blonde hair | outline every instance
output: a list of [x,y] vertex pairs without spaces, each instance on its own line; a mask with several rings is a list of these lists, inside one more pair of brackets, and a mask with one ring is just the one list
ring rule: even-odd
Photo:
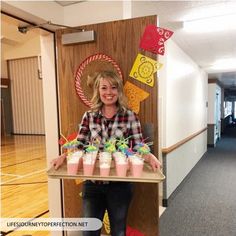
[[91,109],[94,111],[98,111],[102,108],[103,104],[100,98],[99,89],[101,79],[106,79],[111,85],[115,85],[117,87],[118,91],[118,99],[116,104],[119,109],[125,111],[127,108],[127,99],[125,95],[124,96],[123,86],[123,82],[122,80],[115,72],[111,71],[103,71],[98,73],[97,73],[92,77],[89,78],[90,82],[90,86],[91,85],[91,81],[93,78],[93,96],[91,100],[92,104],[92,105]]

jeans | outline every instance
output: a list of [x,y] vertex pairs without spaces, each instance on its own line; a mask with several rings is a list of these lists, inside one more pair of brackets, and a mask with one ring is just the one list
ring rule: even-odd
[[[94,217],[99,219],[103,222],[103,218],[106,208],[109,216],[111,231],[111,236],[126,236],[126,223],[129,205],[131,201],[133,193],[133,184],[126,182],[109,182],[109,184],[104,184],[94,183],[91,181],[86,181],[83,186],[83,217]],[[83,236],[100,236],[101,229],[96,231],[83,231]]]

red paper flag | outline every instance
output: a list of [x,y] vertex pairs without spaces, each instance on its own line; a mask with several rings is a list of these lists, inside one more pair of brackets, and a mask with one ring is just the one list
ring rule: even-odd
[[127,226],[126,232],[126,236],[145,236],[145,235],[141,233],[141,232],[136,229],[134,229],[129,226]]
[[[77,137],[78,133],[79,132],[73,132],[75,133],[70,134],[65,138],[69,141],[75,140],[74,139]],[[58,142],[61,146],[62,145],[66,143],[67,141],[62,137],[61,137]]]
[[142,36],[139,47],[147,51],[157,54],[164,55],[165,52],[164,43],[167,40],[173,35],[173,32],[167,29],[162,28],[158,27],[155,25],[149,25],[147,26],[146,27],[144,33]]

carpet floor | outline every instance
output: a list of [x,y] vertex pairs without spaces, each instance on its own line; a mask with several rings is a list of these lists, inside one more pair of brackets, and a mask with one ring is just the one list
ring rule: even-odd
[[209,148],[204,156],[193,169],[184,182],[179,186],[175,196],[165,211],[161,216],[160,221],[160,236],[236,236],[236,126],[232,127],[228,127],[221,139],[217,143],[215,148]]

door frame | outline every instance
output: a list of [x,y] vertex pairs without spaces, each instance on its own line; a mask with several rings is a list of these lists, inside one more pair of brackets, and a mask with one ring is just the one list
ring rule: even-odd
[[[43,88],[44,117],[45,125],[46,149],[47,169],[50,169],[52,159],[56,158],[60,154],[60,150],[58,142],[60,133],[59,126],[59,108],[58,101],[57,68],[56,57],[57,59],[56,51],[55,36],[55,32],[49,30],[43,27],[38,27],[42,30],[42,34],[40,37],[41,54],[42,64]],[[57,179],[48,179],[48,202],[50,218],[62,218],[64,214],[63,215],[62,181]],[[34,23],[27,20],[20,16],[21,14],[24,15],[24,13],[19,10],[17,15],[8,13],[1,11],[1,13],[18,20],[23,21],[31,25],[35,25]],[[60,231],[51,231],[51,236],[63,236],[66,234]]]

